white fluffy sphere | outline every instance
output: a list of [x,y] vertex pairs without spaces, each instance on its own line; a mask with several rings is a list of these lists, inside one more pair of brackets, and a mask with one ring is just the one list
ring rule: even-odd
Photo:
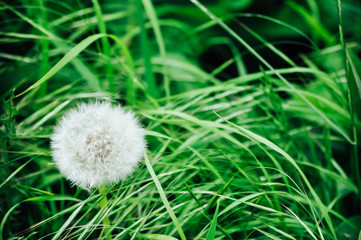
[[117,183],[121,180],[125,180],[134,170],[142,158],[146,148],[145,135],[144,130],[139,124],[133,113],[125,110],[119,106],[114,106],[107,102],[94,102],[87,104],[83,103],[79,104],[77,108],[69,111],[64,115],[55,128],[51,140],[51,148],[54,161],[62,174],[74,184],[86,189]]

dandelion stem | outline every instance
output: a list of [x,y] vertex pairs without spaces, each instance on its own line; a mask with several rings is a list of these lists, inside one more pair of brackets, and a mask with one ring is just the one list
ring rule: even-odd
[[[100,210],[105,212],[106,209],[108,204],[107,197],[106,193],[107,195],[106,187],[103,185],[98,188],[100,194],[103,195],[100,204],[101,208],[102,209]],[[110,221],[108,217],[109,216],[105,216],[103,220],[103,229],[101,233],[99,238],[101,238],[103,235],[108,237],[105,239],[110,240],[112,239],[111,236],[108,236],[107,235],[110,229]]]

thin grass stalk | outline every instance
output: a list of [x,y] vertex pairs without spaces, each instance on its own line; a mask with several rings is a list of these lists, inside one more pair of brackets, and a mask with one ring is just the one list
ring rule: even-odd
[[[60,38],[40,25],[35,22],[31,19],[10,6],[0,1],[0,6],[5,8],[12,12],[26,22],[39,31],[47,36],[51,40],[53,45],[54,44],[56,48],[63,50],[69,47],[63,43],[63,39]],[[86,79],[91,87],[100,92],[99,82],[97,78],[83,62],[79,58],[74,58],[71,62],[84,79]],[[59,66],[59,62],[53,66],[39,81],[28,88],[28,89],[17,95],[14,97],[16,98],[33,89],[39,86],[45,82],[49,77],[53,75],[53,71],[55,66]],[[99,38],[96,37],[104,34],[94,34],[86,39],[93,38]],[[69,55],[67,51],[65,55]],[[87,42],[83,40],[82,42]],[[78,55],[79,53],[75,54]]]
[[351,162],[353,179],[355,179],[357,184],[358,192],[359,207],[361,208],[361,178],[359,161],[358,156],[357,130],[355,124],[355,120],[356,116],[353,101],[351,94],[351,89],[352,87],[350,74],[351,74],[350,68],[350,64],[348,56],[347,48],[346,44],[344,40],[343,29],[342,11],[341,0],[337,0],[337,8],[339,19],[339,33],[340,41],[342,48],[344,64],[348,86],[348,99],[351,118],[351,132],[353,140],[351,143],[352,144],[351,149]]
[[[193,198],[200,208],[201,209],[201,213],[210,223],[212,220],[208,213],[204,208],[201,203],[197,198],[192,191],[192,190],[188,184],[186,182],[185,185],[192,198]],[[218,222],[217,225],[218,228],[228,239],[233,240],[232,236],[226,232],[226,230],[221,226],[220,226]],[[219,197],[216,195],[214,195],[214,197]],[[210,204],[206,204],[209,206],[210,206]]]
[[151,58],[151,51],[148,37],[146,31],[144,21],[144,12],[142,4],[140,0],[138,1],[137,2],[137,13],[138,23],[140,27],[140,41],[141,53],[144,61],[145,73],[145,78],[148,88],[149,93],[152,97],[157,98],[159,95],[157,90],[155,81],[152,69]]
[[[102,38],[101,40],[105,57],[107,58],[106,71],[109,86],[108,87],[108,88],[111,93],[115,93],[115,89],[114,74],[113,67],[111,61],[111,53],[109,39],[107,38]],[[103,34],[107,34],[106,26],[104,22],[100,4],[99,4],[98,0],[92,0],[94,8],[95,13],[97,18],[97,23],[99,32]]]
[[155,37],[159,48],[159,53],[162,60],[163,70],[163,80],[165,93],[167,100],[170,96],[170,84],[168,74],[168,70],[166,62],[166,50],[164,40],[162,36],[158,19],[153,5],[151,1],[149,0],[142,0],[143,5],[145,9],[145,11],[148,17],[154,32]]
[[192,4],[193,3],[202,11],[212,19],[228,33],[240,43],[253,55],[270,70],[274,74],[291,89],[309,106],[334,128],[338,132],[350,143],[353,141],[351,139],[345,131],[333,122],[321,111],[313,104],[298,90],[290,83],[266,60],[253,48],[242,38],[237,34],[227,25],[220,19],[212,13],[203,5],[197,0],[191,0]]
[[179,222],[172,208],[171,207],[169,202],[165,194],[161,184],[153,169],[152,165],[151,165],[148,157],[146,153],[145,156],[145,163],[148,170],[155,184],[162,201],[176,228],[181,239],[183,240],[187,240]]
[[[129,12],[127,20],[127,28],[126,26],[127,33],[131,32],[136,26],[137,28],[137,5],[136,5],[138,0],[128,0],[128,8]],[[127,46],[128,48],[132,43],[133,38],[128,38],[130,39],[126,42],[125,43]]]
[[[128,17],[128,21],[127,32],[133,31],[131,30],[136,27],[137,23],[137,15],[136,17],[137,11],[136,0],[128,0],[128,4],[130,13]],[[136,97],[136,91],[134,82],[131,76],[128,76],[127,80],[126,89],[126,96],[127,104],[132,103],[135,101]],[[130,69],[134,71],[134,67],[133,62],[129,53],[129,57],[126,57],[127,61],[126,62]],[[132,39],[129,39],[129,41],[125,43],[125,47],[129,48],[132,42]],[[123,54],[126,56],[125,52]]]
[[[47,39],[42,39],[41,42],[41,76],[45,75],[49,69],[49,40]],[[41,26],[45,29],[49,29],[48,28],[47,14],[45,10],[44,0],[38,0],[40,9],[40,22]],[[39,97],[41,98],[45,96],[46,96],[47,88],[47,82],[46,82],[40,86],[39,91]],[[44,37],[46,36],[43,32],[42,34]]]

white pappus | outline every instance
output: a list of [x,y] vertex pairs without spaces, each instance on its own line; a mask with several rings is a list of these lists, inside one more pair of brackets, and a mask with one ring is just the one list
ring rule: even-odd
[[68,111],[57,124],[51,137],[51,146],[53,159],[62,174],[74,184],[86,189],[98,187],[102,185],[110,185],[126,179],[132,173],[142,158],[146,148],[145,135],[144,129],[140,126],[138,120],[131,111],[127,111],[118,105],[114,106],[108,102],[81,103],[75,108]]

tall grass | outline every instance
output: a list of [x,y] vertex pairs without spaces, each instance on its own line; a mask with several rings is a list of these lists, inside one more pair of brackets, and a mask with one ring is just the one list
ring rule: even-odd
[[[84,1],[38,1],[0,2],[1,30],[1,61],[0,176],[0,239],[150,239],[360,239],[361,178],[359,165],[361,117],[360,27],[361,5],[355,1],[309,1],[303,4],[291,0],[265,9],[255,1],[193,1],[181,3],[149,1]],[[142,165],[125,181],[98,192],[82,190],[71,185],[59,172],[52,162],[49,141],[54,126],[63,113],[80,102],[94,99],[105,99],[117,102],[136,112],[146,130],[148,149]]]

